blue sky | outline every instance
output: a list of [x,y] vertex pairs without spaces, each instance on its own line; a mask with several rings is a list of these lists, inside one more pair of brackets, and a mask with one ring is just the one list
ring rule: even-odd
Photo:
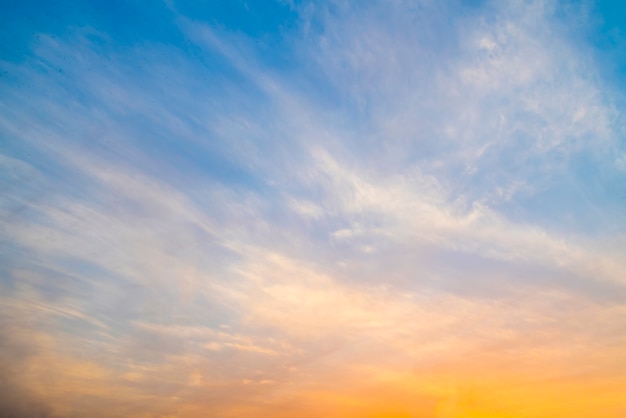
[[19,417],[139,416],[218,417],[298,416],[419,417],[623,416],[626,406],[619,393],[626,383],[624,363],[626,288],[626,143],[624,139],[626,6],[611,1],[287,1],[170,1],[3,2],[0,17],[0,366],[4,384],[0,407]]

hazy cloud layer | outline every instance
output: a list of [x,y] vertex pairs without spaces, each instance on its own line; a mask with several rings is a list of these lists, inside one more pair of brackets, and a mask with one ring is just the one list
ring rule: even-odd
[[14,22],[8,31],[15,41],[0,60],[0,393],[0,416],[99,417],[270,417],[411,417],[617,417],[626,413],[623,391],[626,380],[626,145],[623,138],[623,98],[594,42],[601,10],[593,4],[550,1],[415,1],[234,2],[229,6],[177,3],[98,6],[9,6]]

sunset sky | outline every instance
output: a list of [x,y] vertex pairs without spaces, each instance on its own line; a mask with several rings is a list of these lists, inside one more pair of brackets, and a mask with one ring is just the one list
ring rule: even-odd
[[5,0],[0,2],[0,417],[29,418],[204,418],[626,418],[626,3],[618,0],[164,0],[142,1]]

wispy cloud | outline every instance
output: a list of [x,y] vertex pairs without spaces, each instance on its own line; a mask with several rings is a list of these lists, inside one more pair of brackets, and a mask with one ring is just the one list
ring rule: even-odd
[[285,20],[270,28],[257,9],[245,9],[258,20],[220,20],[223,11],[205,5],[211,18],[192,15],[174,1],[145,12],[165,21],[159,37],[141,25],[127,33],[123,17],[117,31],[88,12],[80,25],[67,16],[63,31],[36,29],[19,56],[0,60],[0,138],[0,232],[0,367],[8,386],[0,403],[15,416],[356,416],[617,416],[623,413],[626,278],[622,107],[586,35],[594,30],[591,8],[549,1],[511,2],[277,2]]

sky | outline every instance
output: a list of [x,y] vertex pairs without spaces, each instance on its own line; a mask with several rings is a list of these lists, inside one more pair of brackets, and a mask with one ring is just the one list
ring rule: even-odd
[[625,417],[626,405],[626,4],[616,0],[156,0],[24,1],[0,1],[0,413],[1,417],[25,418],[124,417],[237,418],[270,417],[444,418]]

